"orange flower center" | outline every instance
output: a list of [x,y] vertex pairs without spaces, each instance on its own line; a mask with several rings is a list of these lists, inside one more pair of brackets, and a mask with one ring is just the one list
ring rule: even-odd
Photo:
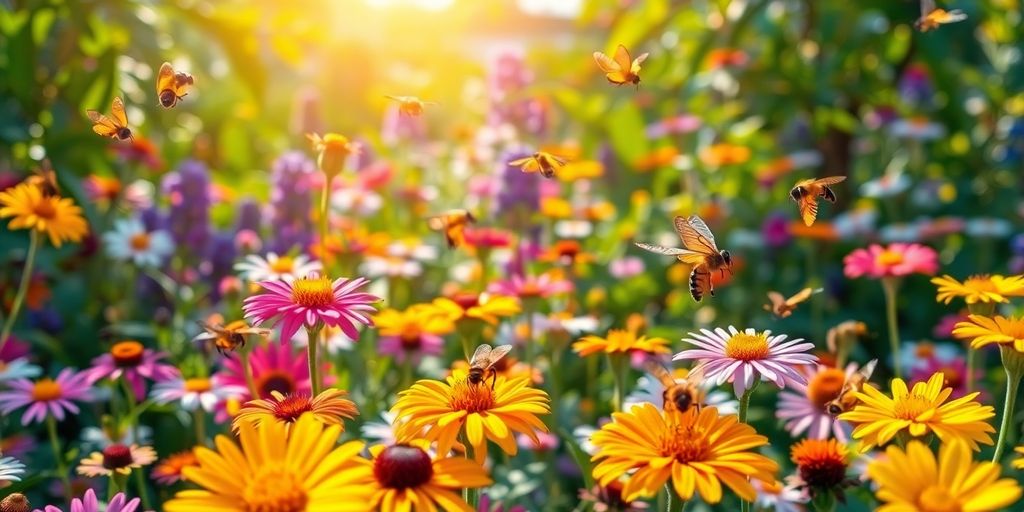
[[283,256],[268,264],[272,271],[279,274],[284,274],[292,272],[294,265],[294,259],[288,256]]
[[963,284],[965,288],[967,288],[976,293],[981,293],[985,292],[994,293],[999,293],[1000,291],[990,277],[986,275],[979,275],[975,276],[972,276],[966,279]]
[[309,498],[303,485],[303,481],[287,468],[275,465],[262,465],[249,481],[242,493],[242,509],[246,512],[306,512]]
[[399,444],[386,448],[374,459],[374,476],[382,487],[394,489],[411,489],[416,488],[429,482],[433,475],[432,462],[429,455],[423,450],[417,447]]
[[924,359],[931,358],[935,353],[935,346],[929,343],[925,342],[921,342],[916,346],[914,351],[917,358]]
[[876,255],[876,264],[880,266],[886,267],[898,265],[904,261],[904,257],[901,253],[893,251],[886,250]]
[[43,219],[50,220],[54,219],[56,216],[56,209],[52,201],[44,199],[33,205],[33,213],[37,216]]
[[287,423],[293,423],[297,421],[302,414],[313,410],[312,400],[310,396],[298,395],[288,395],[278,401],[274,401],[273,413],[276,418]]
[[725,351],[726,356],[730,358],[744,361],[759,360],[768,356],[770,352],[766,335],[762,333],[750,335],[742,332],[733,336],[727,341]]
[[263,374],[256,382],[256,386],[260,393],[262,398],[266,399],[271,397],[274,390],[286,396],[297,391],[297,386],[294,377],[289,373],[277,370],[274,370]]
[[913,394],[896,400],[894,406],[894,413],[897,418],[905,420],[913,420],[925,412],[933,409],[933,401],[920,395]]
[[841,370],[834,368],[829,368],[820,371],[810,379],[807,389],[807,396],[810,402],[816,406],[818,410],[824,410],[825,405],[839,396],[845,382],[845,373]]
[[63,396],[62,387],[58,382],[48,378],[43,378],[33,384],[32,397],[34,401],[45,402],[56,400]]
[[144,348],[142,344],[136,341],[130,340],[117,343],[111,348],[110,352],[114,359],[115,364],[119,367],[132,367],[136,366],[142,362],[144,354]]
[[148,233],[143,232],[135,234],[131,237],[129,242],[130,246],[134,251],[139,252],[145,251],[149,248],[150,244],[150,238]]
[[400,340],[403,347],[407,349],[413,349],[421,347],[421,334],[422,332],[418,325],[412,322],[406,324],[402,327],[402,331],[400,335]]
[[669,434],[661,441],[661,453],[667,456],[673,456],[680,463],[698,462],[706,460],[710,450],[703,430],[699,430],[692,426],[675,425],[673,429],[665,431]]
[[542,295],[542,291],[539,285],[536,281],[530,280],[523,283],[522,287],[519,289],[518,294],[521,298],[525,298],[538,297]]
[[961,506],[945,486],[938,484],[933,484],[924,489],[918,497],[918,509],[924,512],[961,512]]
[[209,379],[203,378],[193,378],[185,380],[184,385],[185,390],[189,392],[202,393],[208,392],[212,389],[212,385]]
[[465,379],[455,383],[451,390],[449,400],[449,407],[453,410],[463,410],[469,413],[477,413],[489,410],[494,407],[495,401],[494,391],[488,383],[474,384]]
[[103,459],[103,467],[111,470],[128,467],[134,462],[130,448],[124,445],[118,444],[112,444],[102,451]]
[[293,283],[292,296],[292,301],[299,305],[310,308],[320,308],[325,307],[333,303],[334,299],[334,295],[332,281],[326,277],[317,277],[315,278],[305,278],[297,280]]
[[187,451],[174,454],[168,457],[158,466],[153,471],[154,477],[175,477],[183,480],[182,470],[187,467],[199,466],[199,462],[193,451]]

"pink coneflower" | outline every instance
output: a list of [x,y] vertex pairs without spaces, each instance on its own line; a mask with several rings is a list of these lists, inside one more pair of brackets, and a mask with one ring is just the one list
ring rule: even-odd
[[[73,499],[70,506],[70,512],[100,512],[103,510],[106,512],[135,512],[141,504],[141,498],[133,498],[129,500],[123,492],[114,495],[104,509],[100,508],[99,503],[94,490],[88,488],[81,499],[77,498]],[[60,508],[51,505],[47,505],[41,512],[63,512]],[[37,508],[35,512],[40,512]]]
[[812,439],[827,439],[833,436],[843,442],[848,442],[851,429],[848,424],[837,420],[827,412],[827,404],[839,396],[847,379],[859,370],[857,363],[849,363],[844,370],[819,364],[808,371],[806,384],[796,383],[789,389],[780,392],[778,405],[776,411],[776,417],[785,422],[784,428],[794,437],[798,438],[805,435]]
[[952,333],[957,323],[968,321],[968,312],[962,311],[961,313],[949,314],[942,316],[933,328],[933,337],[940,339],[948,339],[953,337]]
[[712,331],[701,328],[701,334],[691,332],[683,341],[695,345],[700,348],[682,351],[674,356],[673,360],[689,359],[700,361],[692,371],[703,371],[706,379],[715,379],[717,385],[732,381],[737,398],[741,397],[754,383],[756,379],[772,381],[780,388],[792,383],[806,383],[806,379],[797,368],[817,362],[817,357],[807,352],[815,347],[812,343],[800,343],[802,339],[787,340],[787,335],[770,336],[771,331],[756,332],[753,328],[740,331],[730,325],[727,331],[719,327]]
[[866,276],[873,278],[898,277],[916,273],[931,275],[935,273],[938,269],[937,253],[929,247],[918,244],[894,243],[886,247],[874,244],[865,249],[857,249],[844,258],[844,272],[847,277],[854,278]]
[[225,385],[215,378],[191,378],[187,379],[177,378],[156,383],[150,395],[156,403],[165,404],[177,401],[184,410],[193,411],[200,407],[207,412],[213,412],[217,405],[228,399],[244,396],[247,392],[245,387]]
[[91,368],[83,372],[88,376],[89,384],[94,384],[98,381],[105,378],[116,380],[123,376],[130,385],[138,402],[145,398],[145,380],[161,381],[180,376],[178,371],[174,366],[161,362],[166,354],[147,349],[139,342],[132,340],[126,340],[114,344],[108,353],[93,359]]
[[546,452],[552,452],[558,448],[559,444],[559,437],[554,434],[543,432],[538,432],[534,441],[530,436],[521,433],[516,436],[516,443],[521,448],[541,453]]
[[79,408],[73,401],[87,401],[91,390],[87,375],[83,372],[76,372],[69,368],[64,368],[55,379],[43,378],[33,382],[26,379],[19,379],[8,382],[9,391],[0,392],[0,411],[7,415],[15,410],[27,405],[29,406],[22,416],[22,426],[34,422],[43,422],[49,414],[58,420],[63,420],[66,413],[78,414]]
[[518,274],[512,275],[509,279],[492,282],[488,289],[490,293],[507,296],[515,296],[521,299],[538,298],[547,298],[551,296],[570,292],[573,288],[572,282],[555,277],[548,273],[544,273],[539,276],[526,276]]
[[[934,373],[942,373],[944,377],[943,387],[953,389],[950,398],[954,399],[962,397],[969,393],[968,386],[968,372],[965,358],[958,355],[951,355],[936,352],[933,356],[918,361],[917,365],[911,367],[910,378],[908,385],[912,387],[915,382],[926,382]],[[971,391],[979,391],[978,378],[983,376],[983,372],[975,372],[973,377],[975,381]],[[978,401],[983,401],[987,399],[986,394],[983,390]]]
[[464,234],[466,243],[473,247],[484,249],[488,249],[509,247],[512,243],[513,235],[508,231],[490,227],[474,228],[467,227]]
[[[260,392],[260,397],[252,397],[247,388],[242,364],[239,358],[225,358],[222,363],[224,368],[216,376],[218,384],[244,389],[240,397],[244,402],[254,398],[271,399],[271,392],[276,391],[285,395],[296,394],[311,394],[311,388],[306,352],[296,351],[292,344],[268,343],[254,347],[249,357],[254,386]],[[328,375],[325,381],[328,385],[333,384],[332,377]]]
[[114,474],[128,475],[133,470],[152,464],[157,458],[156,453],[152,447],[135,445],[111,444],[100,452],[93,452],[87,457],[81,460],[76,470],[78,474],[92,478],[103,476],[110,476]]
[[642,259],[634,256],[628,256],[621,258],[610,261],[608,269],[610,275],[616,279],[625,279],[639,275],[644,272],[645,267]]
[[339,278],[332,281],[328,278],[312,274],[307,277],[288,282],[263,281],[259,283],[265,292],[245,299],[243,309],[246,318],[254,324],[260,324],[276,318],[274,325],[281,324],[280,340],[287,343],[304,324],[308,328],[326,325],[341,328],[346,335],[353,339],[358,339],[357,323],[372,326],[372,321],[366,313],[375,311],[372,304],[382,299],[374,295],[355,291],[370,282],[364,278],[349,279]]

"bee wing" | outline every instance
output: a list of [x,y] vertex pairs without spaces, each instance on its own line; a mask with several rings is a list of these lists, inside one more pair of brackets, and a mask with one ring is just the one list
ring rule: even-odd
[[832,176],[818,179],[810,180],[810,182],[816,185],[825,186],[836,184],[846,180],[846,176]]
[[114,120],[117,124],[118,128],[127,127],[128,123],[123,102],[120,97],[115,97],[112,102],[111,109]]
[[817,198],[809,194],[802,197],[799,202],[799,208],[801,216],[806,226],[812,226],[816,218],[818,209]]
[[859,373],[863,376],[865,381],[869,380],[877,364],[878,360],[877,359],[873,359],[867,363],[860,369]]
[[636,246],[640,248],[656,254],[677,256],[687,254],[692,252],[680,248],[668,247],[640,242],[634,242]]
[[719,253],[715,242],[714,237],[701,218],[695,215],[691,215],[688,219],[679,216],[675,217],[674,222],[675,228],[686,248],[692,251],[707,255],[713,255]]
[[936,10],[936,4],[934,0],[921,0],[920,5],[921,19],[925,18],[932,12]]
[[641,63],[645,61],[649,55],[649,53],[643,53],[633,60],[631,65],[630,70],[632,74],[639,74],[641,67]]
[[237,330],[236,332],[243,334],[254,334],[259,335],[265,337],[270,335],[272,331],[269,329],[251,327]]
[[705,373],[705,367],[701,365],[697,365],[689,371],[686,377],[686,380],[691,383],[698,385],[702,383]]
[[175,74],[174,87],[175,94],[180,97],[187,95],[188,88],[194,83],[193,77],[189,74],[180,72]]
[[510,344],[505,344],[493,348],[487,358],[488,362],[492,365],[504,357],[512,350],[513,346]]
[[542,153],[543,157],[560,166],[565,165],[567,161],[566,159],[556,155],[549,153]]
[[767,296],[770,304],[765,306],[765,310],[766,309],[770,311],[777,315],[779,314],[782,308],[786,304],[786,300],[784,296],[780,293],[776,291],[768,291]]
[[659,380],[663,386],[667,388],[675,385],[675,381],[667,369],[662,364],[650,359],[644,361],[643,367],[645,371]]
[[115,135],[118,130],[117,126],[111,119],[104,115],[92,110],[87,111],[87,115],[94,124],[92,128],[94,132],[100,135],[108,137]]
[[446,214],[434,216],[428,218],[427,221],[428,227],[433,230],[438,231],[445,229],[448,224],[448,220],[449,216]]
[[488,360],[490,353],[492,349],[490,345],[486,344],[482,344],[477,347],[469,361],[471,366],[477,363],[484,362]]
[[157,92],[158,94],[166,90],[171,89],[171,90],[175,89],[175,73],[172,67],[168,62],[164,62],[159,69],[157,81]]

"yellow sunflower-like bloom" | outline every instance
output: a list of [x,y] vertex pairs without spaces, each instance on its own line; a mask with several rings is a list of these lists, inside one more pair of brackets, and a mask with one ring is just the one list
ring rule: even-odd
[[0,218],[13,217],[9,224],[9,229],[31,229],[48,236],[51,243],[56,247],[60,247],[64,241],[78,242],[88,233],[88,227],[81,210],[71,199],[57,196],[45,196],[39,188],[26,182],[0,192]]
[[629,474],[622,491],[623,498],[627,501],[656,495],[669,479],[677,495],[688,501],[696,492],[709,504],[718,503],[723,498],[722,484],[730,488],[742,499],[753,502],[757,494],[749,479],[755,479],[767,484],[774,484],[779,465],[769,458],[749,450],[768,444],[767,438],[757,434],[751,426],[739,422],[734,415],[720,416],[716,407],[704,407],[698,412],[694,407],[685,413],[672,411],[664,413],[652,404],[644,403],[633,407],[631,411],[614,413],[611,421],[590,438],[597,450],[592,459],[601,461],[593,468],[593,476],[602,486],[606,486]]
[[258,425],[262,422],[278,422],[289,426],[308,413],[321,423],[341,426],[344,432],[344,420],[353,418],[359,413],[356,405],[348,399],[346,391],[330,388],[313,397],[307,394],[299,393],[285,395],[277,391],[271,391],[271,398],[251,400],[243,405],[233,420],[233,427],[237,430],[242,422],[250,422]]
[[857,396],[860,402],[853,410],[840,415],[839,419],[848,421],[856,425],[851,437],[862,441],[861,452],[867,451],[870,447],[885,445],[901,431],[918,438],[932,431],[942,441],[962,440],[968,443],[973,450],[980,450],[978,443],[993,444],[990,434],[996,430],[986,421],[995,415],[992,406],[984,406],[973,400],[980,394],[972,393],[958,399],[946,402],[952,392],[952,388],[943,388],[944,374],[938,371],[926,382],[918,382],[909,391],[905,382],[898,378],[893,379],[890,386],[892,393],[891,398],[871,386],[865,386]]
[[601,352],[610,354],[617,353],[627,353],[637,350],[658,354],[669,353],[668,340],[659,337],[649,338],[645,336],[638,336],[634,330],[622,330],[614,329],[607,332],[607,336],[603,338],[595,335],[589,335],[582,338],[573,344],[572,348],[582,357]]
[[466,319],[477,319],[496,326],[500,318],[513,316],[521,312],[521,307],[517,298],[506,296],[486,294],[461,294],[452,299],[442,297],[434,300],[433,305],[443,311],[454,322]]
[[995,344],[1011,346],[1019,352],[1024,352],[1024,318],[996,316],[990,317],[979,315],[969,315],[967,322],[958,322],[955,326],[952,334],[958,339],[970,339],[972,348],[979,348],[991,344]]
[[958,439],[942,444],[937,458],[926,445],[918,441],[911,441],[905,451],[895,446],[888,447],[885,457],[872,462],[867,469],[868,476],[879,485],[875,496],[885,503],[876,512],[928,512],[1005,510],[1021,497],[1021,486],[1010,478],[1000,479],[1000,466],[990,462],[974,463],[968,444]]
[[931,282],[938,287],[936,301],[948,304],[955,298],[962,297],[967,304],[984,303],[1003,303],[1008,302],[1007,296],[1024,296],[1024,275],[1006,277],[998,275],[978,275],[969,277],[961,282],[948,275],[944,275],[941,277],[932,278]]
[[336,442],[341,433],[339,425],[324,426],[311,415],[304,415],[288,430],[283,422],[264,422],[258,428],[249,421],[239,424],[240,446],[224,435],[216,438],[216,451],[203,447],[195,448],[199,466],[183,468],[184,479],[202,488],[182,491],[164,505],[165,512],[196,512],[300,511],[364,512],[373,493],[372,489],[351,485],[354,477],[343,470],[362,448],[362,442],[352,442],[336,448]]
[[455,329],[450,315],[443,310],[431,304],[415,304],[402,311],[390,308],[385,309],[373,316],[375,326],[380,336],[396,336],[406,339],[417,339],[424,334],[442,335],[450,333]]
[[492,388],[490,379],[476,385],[467,379],[467,372],[456,370],[444,381],[420,380],[409,389],[401,392],[392,412],[397,416],[396,422],[405,420],[398,439],[421,436],[430,441],[437,441],[437,453],[449,453],[463,427],[467,441],[473,446],[475,459],[482,464],[486,457],[486,441],[491,440],[512,456],[517,453],[516,432],[524,433],[539,444],[535,431],[547,432],[547,428],[537,415],[550,413],[548,396],[544,391],[528,387],[529,382],[526,378],[511,380],[498,376]]

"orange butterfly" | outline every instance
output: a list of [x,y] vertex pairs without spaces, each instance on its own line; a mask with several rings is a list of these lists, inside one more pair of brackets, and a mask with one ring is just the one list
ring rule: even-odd
[[385,97],[399,103],[399,112],[402,114],[413,117],[421,115],[425,105],[436,105],[436,102],[423,101],[417,97],[413,96],[396,96],[386,95]]
[[787,299],[780,293],[776,291],[769,291],[767,295],[771,304],[764,304],[764,309],[771,312],[776,316],[780,318],[785,318],[791,315],[798,305],[808,299],[814,294],[821,292],[823,288],[814,289],[807,287]]
[[161,66],[158,74],[157,89],[160,105],[166,108],[171,108],[175,106],[177,102],[187,95],[188,87],[194,84],[194,79],[190,74],[182,72],[176,72],[169,63],[165,62]]
[[631,59],[629,52],[621,43],[617,48],[613,59],[601,52],[594,52],[593,57],[599,67],[606,75],[607,80],[613,84],[620,85],[631,83],[638,86],[640,79],[639,73],[641,69],[640,64],[648,57],[649,53],[644,53],[640,55],[635,59]]
[[469,211],[462,209],[454,209],[439,215],[428,218],[428,226],[435,231],[444,231],[447,243],[449,248],[455,248],[461,246],[465,241],[465,229],[470,223],[474,223],[476,219]]
[[126,116],[123,102],[120,97],[115,97],[112,102],[111,110],[113,118],[110,118],[93,110],[87,110],[87,117],[94,123],[93,131],[102,136],[111,138],[122,141],[133,139],[132,133],[128,126],[127,116]]
[[530,156],[508,162],[508,165],[520,167],[523,172],[528,173],[534,173],[539,172],[546,178],[550,178],[554,177],[555,173],[563,167],[566,163],[565,159],[543,151],[538,151]]
[[937,7],[934,0],[921,0],[920,4],[921,10],[921,16],[915,23],[915,28],[923,32],[939,28],[940,25],[953,23],[965,20],[968,16],[962,11],[957,9],[949,11]]
[[818,209],[817,198],[820,197],[831,203],[835,203],[836,199],[835,193],[829,186],[843,181],[847,178],[844,176],[834,176],[817,179],[808,179],[799,181],[790,191],[790,195],[793,200],[798,202],[801,216],[806,226],[811,226],[814,222],[816,218]]

